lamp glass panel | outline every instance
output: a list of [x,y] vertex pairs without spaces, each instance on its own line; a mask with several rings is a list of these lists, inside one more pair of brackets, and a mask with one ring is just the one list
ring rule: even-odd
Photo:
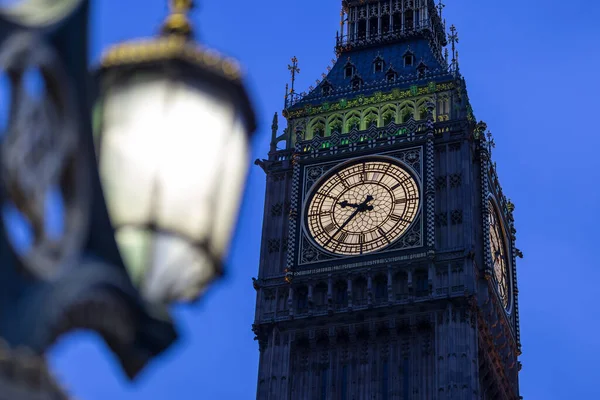
[[0,0],[0,14],[21,24],[28,26],[44,26],[52,24],[67,16],[71,12],[81,3],[81,0],[54,0],[50,1],[46,0]]
[[211,261],[206,252],[200,251],[189,242],[179,237],[157,233],[154,237],[153,246],[150,261],[152,265],[148,271],[141,286],[141,291],[145,299],[154,302],[169,303],[175,301],[193,301],[203,293],[207,285],[215,276]]
[[[246,126],[233,99],[209,83],[191,82],[146,73],[115,85],[106,91],[102,116],[102,133],[97,137],[99,149],[99,167],[111,220],[117,231],[117,241],[127,266],[136,277],[143,268],[142,290],[148,299],[161,301],[188,300],[195,298],[215,275],[221,261],[225,257],[235,223],[246,176],[249,154]],[[147,236],[142,232],[153,229],[149,247]]]
[[233,127],[229,140],[225,154],[226,159],[222,165],[223,169],[220,174],[223,178],[218,187],[217,197],[219,200],[219,207],[215,209],[215,216],[211,244],[213,253],[226,256],[233,229],[237,221],[238,213],[238,205],[241,201],[247,175],[247,171],[249,160],[248,148],[249,146],[247,133],[243,121],[238,118]]

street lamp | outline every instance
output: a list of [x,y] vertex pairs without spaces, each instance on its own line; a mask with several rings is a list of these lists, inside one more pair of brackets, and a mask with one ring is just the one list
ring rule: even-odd
[[171,12],[157,38],[120,44],[112,48],[104,55],[100,71],[100,95],[95,114],[95,142],[100,175],[109,212],[121,254],[132,279],[146,300],[153,302],[191,301],[200,296],[211,281],[222,274],[222,266],[236,221],[247,172],[250,138],[255,129],[255,117],[241,79],[240,68],[235,60],[226,58],[193,42],[192,31],[187,15],[193,5],[191,0],[170,0]]
[[[177,337],[167,306],[172,302],[197,299],[211,281],[220,275],[235,223],[247,172],[250,140],[255,128],[255,118],[236,62],[194,43],[187,15],[192,6],[192,0],[171,0],[171,11],[158,38],[117,45],[106,53],[97,75],[98,93],[94,107],[90,106],[87,29],[90,0],[28,0],[7,5],[0,0],[0,86],[7,84],[11,97],[0,105],[0,114],[9,117],[0,126],[0,399],[62,398],[53,382],[41,385],[39,376],[48,381],[44,354],[60,336],[77,329],[88,329],[99,333],[121,362],[126,374],[133,379],[148,361],[168,348]],[[18,249],[6,212],[9,208],[29,227],[30,245]],[[59,233],[49,228],[48,199],[55,198],[61,204]],[[27,93],[27,71],[35,71],[42,84],[42,93]],[[90,110],[94,108],[93,129]]]

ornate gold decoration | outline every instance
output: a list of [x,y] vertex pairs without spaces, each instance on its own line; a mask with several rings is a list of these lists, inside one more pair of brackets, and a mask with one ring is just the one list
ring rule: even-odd
[[171,14],[166,19],[162,29],[162,33],[182,35],[189,38],[192,34],[192,28],[188,16],[189,11],[194,7],[194,0],[171,0],[170,3]]
[[302,108],[285,110],[283,115],[287,118],[298,118],[308,116],[312,116],[323,113],[347,109],[355,107],[363,107],[367,105],[373,105],[415,97],[452,90],[455,86],[455,82],[447,82],[443,83],[429,84],[418,87],[416,86],[403,90],[396,88],[388,93],[377,92],[370,96],[362,96],[351,100],[341,99],[335,103],[325,102],[323,104],[315,105],[309,104]]
[[171,14],[167,17],[159,36],[154,38],[141,39],[118,44],[110,48],[104,53],[101,63],[101,68],[107,68],[130,65],[134,66],[172,60],[177,60],[189,63],[211,71],[234,81],[241,81],[242,77],[241,65],[235,59],[223,56],[218,52],[191,41],[192,31],[187,15],[188,11],[193,7],[193,0],[171,0]]

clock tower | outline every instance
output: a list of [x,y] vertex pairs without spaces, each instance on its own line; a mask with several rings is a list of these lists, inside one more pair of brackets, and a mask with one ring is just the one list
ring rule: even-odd
[[456,28],[446,28],[442,15],[443,5],[430,0],[343,0],[340,31],[335,39],[337,58],[317,86],[302,94],[294,89],[297,59],[291,59],[292,85],[287,90],[283,113],[288,126],[280,132],[276,113],[269,158],[256,161],[265,172],[267,183],[259,274],[253,283],[258,295],[254,329],[260,353],[257,399],[324,400],[425,400],[440,399],[519,400],[520,345],[516,257],[513,205],[503,194],[492,159],[493,139],[485,123],[475,120],[458,62]]

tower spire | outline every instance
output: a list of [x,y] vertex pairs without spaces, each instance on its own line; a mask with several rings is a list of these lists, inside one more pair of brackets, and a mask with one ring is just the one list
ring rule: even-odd
[[451,43],[452,49],[452,67],[455,73],[458,71],[458,54],[456,49],[456,45],[459,41],[459,39],[455,25],[453,24],[450,28],[450,33],[448,38]]
[[287,66],[289,71],[290,71],[292,80],[291,83],[291,87],[290,94],[293,96],[295,93],[294,85],[295,85],[296,74],[300,74],[300,70],[298,67],[298,60],[296,56],[295,56],[291,59],[292,63],[292,64]]
[[444,18],[442,17],[443,9],[444,9],[446,5],[444,4],[442,0],[439,0],[439,2],[437,6],[436,6],[438,10],[440,19]]

